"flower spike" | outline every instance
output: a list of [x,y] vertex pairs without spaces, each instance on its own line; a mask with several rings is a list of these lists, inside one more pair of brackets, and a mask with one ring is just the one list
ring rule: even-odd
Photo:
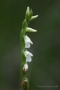
[[29,37],[25,34],[28,32],[36,32],[38,31],[29,27],[28,26],[29,22],[32,20],[37,18],[39,16],[37,15],[33,16],[33,13],[32,8],[31,10],[28,6],[27,8],[25,18],[22,24],[22,29],[20,34],[21,46],[21,70],[22,74],[21,72],[22,77],[21,75],[22,79],[21,78],[22,81],[20,86],[22,90],[27,90],[28,86],[29,88],[29,83],[27,78],[25,77],[28,69],[28,62],[31,62],[32,60],[33,54],[31,53],[27,50],[26,49],[30,48],[31,44],[33,44],[33,43],[30,38],[31,37]]

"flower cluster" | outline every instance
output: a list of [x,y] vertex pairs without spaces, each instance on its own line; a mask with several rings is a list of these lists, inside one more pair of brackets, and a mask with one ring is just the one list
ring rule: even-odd
[[[25,34],[24,39],[26,51],[25,49],[24,54],[26,58],[26,62],[23,67],[23,70],[26,71],[28,70],[28,62],[31,62],[32,60],[32,58],[33,54],[28,51],[27,52],[27,48],[30,48],[31,44],[33,44],[33,43],[30,38],[26,35]],[[26,31],[34,32],[38,31],[30,28]]]
[[[24,37],[25,47],[26,51],[25,49],[24,54],[26,58],[26,62],[23,67],[23,71],[25,71],[25,73],[28,69],[28,62],[31,62],[32,60],[32,58],[33,54],[28,51],[27,52],[27,48],[30,48],[31,44],[33,44],[33,43],[30,38],[26,35]],[[37,32],[37,30],[27,27],[26,30],[26,32]]]
[[37,32],[37,30],[33,29],[29,27],[28,28],[29,21],[30,21],[38,17],[38,15],[32,16],[33,13],[32,10],[31,11],[29,7],[27,7],[25,19],[23,22],[21,33],[21,45],[22,51],[21,49],[22,56],[21,54],[22,58],[22,63],[23,61],[22,66],[22,67],[24,74],[23,78],[24,76],[25,78],[25,73],[27,72],[28,68],[28,62],[31,62],[32,61],[32,57],[34,55],[27,50],[29,47],[30,49],[31,44],[33,44],[32,40],[27,36],[26,32]]

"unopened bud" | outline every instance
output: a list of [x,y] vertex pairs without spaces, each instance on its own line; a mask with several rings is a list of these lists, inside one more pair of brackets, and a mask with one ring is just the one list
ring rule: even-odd
[[23,69],[24,72],[27,72],[28,68],[28,64],[26,64],[28,63],[24,64]]
[[27,27],[26,30],[28,32],[37,32],[37,30]]
[[30,20],[33,20],[37,18],[39,16],[37,15],[33,16],[32,16]]
[[23,86],[25,87],[28,83],[28,79],[26,77],[22,82],[20,88]]
[[27,6],[26,15],[29,15],[30,11],[30,8],[28,7]]

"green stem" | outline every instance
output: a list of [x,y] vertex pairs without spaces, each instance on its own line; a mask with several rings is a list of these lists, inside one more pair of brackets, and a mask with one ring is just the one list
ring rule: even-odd
[[[21,73],[22,82],[24,80],[25,76],[25,74],[22,69],[24,65],[26,61],[26,58],[24,54],[25,46],[24,35],[25,37],[26,28],[28,25],[26,19],[25,19],[23,23],[23,25],[22,30],[20,35],[21,45],[21,69],[22,70]],[[21,88],[23,90],[27,90],[27,87],[23,87],[23,84]],[[26,84],[26,86],[27,86],[27,85]]]

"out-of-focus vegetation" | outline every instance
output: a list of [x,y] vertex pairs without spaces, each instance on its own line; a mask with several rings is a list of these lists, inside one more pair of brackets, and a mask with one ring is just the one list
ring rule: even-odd
[[[19,87],[21,78],[20,73],[20,62],[21,64],[20,55],[20,49],[21,51],[20,42],[20,33],[22,26],[22,22],[24,19],[25,13],[27,6],[31,7],[34,13],[34,15],[37,14],[40,16],[35,20],[30,23],[29,26],[33,28],[37,29],[38,32],[36,33],[28,33],[29,36],[32,40],[34,44],[35,45],[32,45],[29,51],[31,51],[34,55],[33,59],[31,64],[29,64],[29,70],[27,74],[27,78],[28,77],[30,82],[30,86],[29,90],[60,90],[60,56],[60,1],[58,0],[24,0],[1,0],[0,3],[0,90],[19,90]],[[41,86],[56,86],[54,87],[39,87]],[[56,87],[57,86],[59,87]]]

